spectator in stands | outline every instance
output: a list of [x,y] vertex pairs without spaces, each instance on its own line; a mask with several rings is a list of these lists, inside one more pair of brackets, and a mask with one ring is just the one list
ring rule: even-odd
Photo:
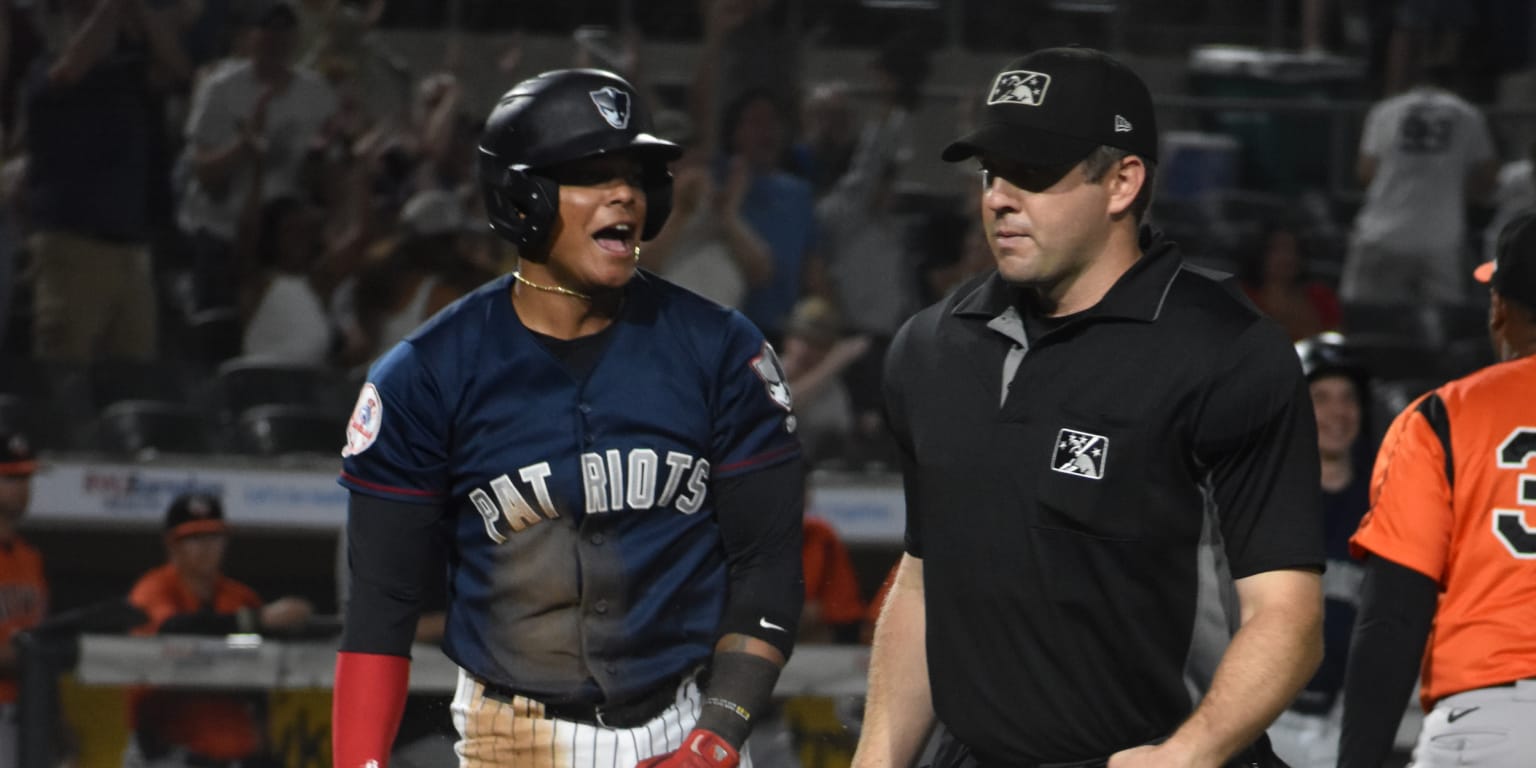
[[919,304],[925,306],[941,300],[956,286],[990,269],[994,262],[983,232],[966,215],[948,211],[932,211],[920,229],[921,255],[917,266],[920,293]]
[[768,245],[772,260],[772,274],[767,282],[748,291],[741,309],[774,343],[782,339],[783,325],[806,285],[806,269],[812,260],[815,235],[814,199],[809,183],[784,171],[789,119],[776,91],[769,88],[748,88],[729,103],[718,126],[714,120],[722,53],[728,37],[742,28],[752,8],[764,0],[711,0],[705,20],[705,32],[691,92],[691,116],[695,129],[701,132],[699,146],[711,157],[717,147],[723,150],[715,170],[717,183],[724,180],[727,170],[736,162],[744,163],[751,177],[740,209],[746,221]]
[[1391,5],[1392,25],[1387,44],[1384,78],[1385,92],[1389,97],[1415,85],[1412,72],[1425,64],[1450,66],[1464,61],[1466,40],[1477,25],[1480,4],[1461,0],[1397,0]]
[[1465,210],[1469,201],[1481,201],[1489,191],[1497,167],[1490,133],[1481,111],[1445,86],[1453,70],[1444,65],[1425,68],[1416,86],[1406,92],[1376,103],[1367,115],[1360,144],[1357,175],[1367,187],[1364,202],[1357,216],[1341,283],[1344,301],[1371,304],[1459,303],[1467,296],[1463,278],[1467,232]]
[[1498,236],[1507,224],[1519,215],[1536,209],[1536,175],[1533,170],[1536,159],[1536,139],[1527,145],[1524,156],[1503,165],[1498,171],[1491,201],[1495,211],[1484,230],[1482,255],[1485,262],[1495,260]]
[[816,206],[820,259],[814,263],[825,271],[825,292],[834,298],[849,331],[869,338],[869,350],[851,366],[846,377],[856,417],[875,431],[883,405],[880,394],[885,350],[900,324],[917,308],[916,264],[919,258],[914,245],[914,219],[895,210],[900,173],[911,155],[912,113],[917,109],[928,70],[926,54],[916,41],[902,37],[881,50],[872,63],[878,97],[877,112],[862,128],[850,167]]
[[1306,271],[1307,262],[1296,227],[1284,217],[1275,217],[1264,222],[1257,252],[1245,260],[1242,282],[1248,297],[1263,311],[1282,325],[1294,342],[1329,330],[1339,330],[1342,313],[1337,294],[1324,282],[1308,278]]
[[1333,768],[1338,758],[1342,711],[1339,701],[1360,592],[1363,570],[1349,555],[1348,542],[1369,506],[1369,486],[1374,445],[1362,426],[1369,409],[1369,373],[1351,358],[1344,337],[1330,333],[1302,340],[1296,346],[1309,386],[1317,423],[1327,563],[1324,578],[1325,610],[1324,621],[1325,655],[1318,671],[1269,730],[1275,752],[1293,768]]
[[859,136],[858,126],[850,101],[847,84],[840,81],[830,81],[817,84],[811,88],[802,108],[802,138],[793,148],[793,162],[796,172],[811,182],[814,192],[818,197],[830,190],[849,168]]
[[150,250],[152,187],[162,179],[152,153],[160,128],[154,82],[185,80],[189,66],[164,12],[152,9],[145,0],[63,0],[49,6],[48,26],[52,33],[47,53],[34,64],[26,82],[27,219],[32,231],[30,250],[35,265],[33,354],[51,360],[84,361],[101,357],[152,359],[157,353],[157,304]]
[[8,325],[11,315],[22,251],[23,239],[21,232],[20,208],[22,182],[25,171],[26,158],[23,154],[9,159],[0,159],[0,352],[5,352]]
[[19,736],[17,732],[17,653],[11,641],[14,635],[37,625],[46,615],[48,592],[40,553],[20,536],[16,528],[30,506],[31,478],[36,469],[36,460],[26,437],[18,432],[0,429],[0,768],[14,768],[17,763]]
[[332,363],[336,337],[325,302],[334,281],[329,273],[320,233],[320,211],[300,199],[288,197],[261,203],[255,228],[242,228],[242,236],[237,242],[237,251],[251,250],[253,255],[240,258],[245,264],[240,279],[240,306],[244,327],[242,356],[272,364],[323,367]]
[[805,597],[797,643],[853,642],[857,640],[866,609],[860,594],[856,573],[846,547],[833,526],[825,520],[807,512],[803,520],[802,545]]
[[[133,632],[140,635],[167,634],[223,635],[237,633],[279,633],[303,628],[313,612],[309,601],[298,597],[284,597],[264,604],[255,590],[223,574],[223,560],[230,536],[219,498],[199,492],[179,495],[166,510],[163,529],[169,562],[144,574],[133,587],[127,600],[149,616],[149,622]],[[250,697],[236,694],[166,689],[136,690],[129,706],[133,736],[124,760],[127,767],[152,766],[156,768],[257,765],[265,748],[260,714]]]
[[844,373],[868,348],[868,339],[862,336],[845,336],[837,308],[825,298],[812,296],[799,300],[785,327],[782,363],[794,402],[796,429],[801,441],[803,455],[813,465],[842,456],[849,447],[855,426],[852,402],[843,380]]
[[473,244],[478,228],[467,216],[462,203],[450,192],[437,189],[416,193],[401,211],[402,237],[387,246],[387,255],[364,266],[358,272],[352,300],[361,358],[347,361],[353,363],[369,362],[389,349],[446,306],[497,275],[494,268],[479,258]]
[[748,292],[767,284],[773,273],[772,256],[766,243],[743,217],[743,203],[752,177],[744,159],[732,158],[723,183],[716,185],[708,155],[695,144],[685,138],[686,151],[674,165],[673,213],[660,235],[642,247],[640,264],[687,288],[728,307],[740,309]]
[[304,197],[305,164],[325,157],[310,151],[338,106],[332,88],[314,72],[291,66],[298,16],[288,0],[252,0],[250,12],[242,18],[247,30],[248,58],[229,61],[214,68],[194,92],[185,131],[186,147],[183,159],[191,173],[179,209],[180,227],[190,237],[194,258],[194,292],[197,309],[236,306],[238,291],[233,243],[258,153],[262,160],[264,198]]
[[[795,3],[788,0],[699,0],[700,13],[704,23],[706,46],[714,32],[718,32],[721,45],[717,86],[709,95],[715,106],[728,108],[752,92],[765,92],[782,108],[799,103],[801,82],[801,38],[803,31],[793,25]],[[711,31],[712,19],[724,22]],[[711,120],[718,121],[721,115],[714,112]]]

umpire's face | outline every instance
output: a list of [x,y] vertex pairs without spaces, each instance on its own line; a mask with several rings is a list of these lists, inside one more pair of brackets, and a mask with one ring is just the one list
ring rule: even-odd
[[1048,291],[1056,285],[1069,284],[1095,263],[1111,238],[1113,222],[1125,213],[1134,192],[1127,198],[1118,173],[1113,169],[1097,180],[1089,179],[1082,161],[1067,167],[1043,167],[1017,164],[982,155],[982,175],[981,213],[987,240],[1001,276],[1012,283],[1035,287]]
[[633,276],[647,208],[645,188],[646,169],[640,159],[629,153],[586,158],[539,172],[559,183],[558,216],[552,230],[547,268],[562,284],[597,289],[622,287]]

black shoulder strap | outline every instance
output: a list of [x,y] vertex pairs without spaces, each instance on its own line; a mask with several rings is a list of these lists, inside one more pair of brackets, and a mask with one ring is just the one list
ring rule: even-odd
[[1451,439],[1451,428],[1446,405],[1436,392],[1432,392],[1419,403],[1417,410],[1428,422],[1441,444],[1445,462],[1444,471],[1448,487],[1454,488],[1454,460]]

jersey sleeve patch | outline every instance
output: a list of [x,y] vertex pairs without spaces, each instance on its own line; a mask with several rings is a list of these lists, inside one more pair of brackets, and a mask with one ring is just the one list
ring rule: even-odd
[[763,381],[768,397],[783,410],[788,411],[792,410],[792,399],[784,370],[771,345],[765,340],[762,344],[758,355],[751,359],[750,364],[754,372]]
[[346,429],[346,445],[342,451],[342,457],[355,456],[365,451],[375,443],[382,425],[383,405],[377,389],[370,381],[363,385]]

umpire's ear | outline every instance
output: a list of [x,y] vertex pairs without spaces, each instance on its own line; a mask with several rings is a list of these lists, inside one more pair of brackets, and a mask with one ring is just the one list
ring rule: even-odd
[[1114,218],[1123,215],[1130,210],[1147,180],[1147,168],[1144,161],[1139,156],[1127,154],[1108,170],[1101,181],[1106,187],[1109,194],[1106,211],[1109,217]]

